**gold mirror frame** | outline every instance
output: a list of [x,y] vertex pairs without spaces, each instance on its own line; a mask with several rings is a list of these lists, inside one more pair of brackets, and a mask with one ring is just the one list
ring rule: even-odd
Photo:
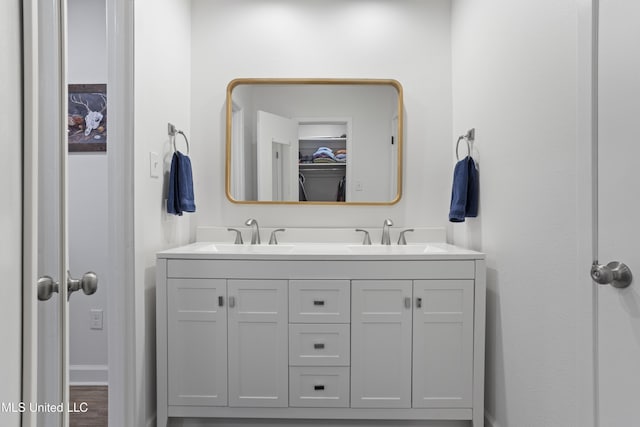
[[[226,102],[226,128],[225,143],[226,147],[225,158],[225,193],[228,200],[236,204],[303,205],[372,206],[394,205],[402,198],[402,192],[404,127],[403,110],[403,87],[397,80],[391,79],[341,79],[319,78],[239,78],[233,80],[227,85]],[[394,87],[397,92],[398,129],[397,133],[398,155],[397,178],[397,191],[396,196],[393,200],[381,202],[361,202],[313,201],[280,201],[238,200],[233,198],[231,194],[231,181],[232,121],[233,111],[232,92],[235,87],[241,85],[304,85],[386,85]]]

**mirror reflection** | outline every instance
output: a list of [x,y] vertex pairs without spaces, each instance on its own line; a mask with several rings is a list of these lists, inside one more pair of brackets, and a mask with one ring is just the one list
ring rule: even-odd
[[232,81],[227,87],[226,172],[226,194],[232,202],[247,203],[393,204],[399,200],[401,192],[402,124],[402,87],[396,80],[276,79],[238,79]]

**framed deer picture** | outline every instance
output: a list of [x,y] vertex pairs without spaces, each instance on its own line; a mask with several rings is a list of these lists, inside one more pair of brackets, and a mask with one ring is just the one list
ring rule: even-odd
[[68,152],[107,151],[107,99],[106,84],[68,84]]

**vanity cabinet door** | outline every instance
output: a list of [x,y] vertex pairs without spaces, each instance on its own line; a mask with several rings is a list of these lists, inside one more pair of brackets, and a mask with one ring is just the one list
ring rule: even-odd
[[473,316],[474,284],[473,280],[415,280],[414,286],[413,361],[413,408],[472,408],[473,348]]
[[412,281],[408,280],[353,280],[352,286],[351,408],[411,408],[411,359],[412,337]]
[[287,280],[228,280],[229,310],[228,316],[229,328],[228,345],[229,367],[229,406],[238,407],[288,407],[288,303]]
[[167,283],[168,373],[167,381],[168,393],[168,405],[223,406],[227,406],[227,327],[226,280],[204,279],[169,279]]

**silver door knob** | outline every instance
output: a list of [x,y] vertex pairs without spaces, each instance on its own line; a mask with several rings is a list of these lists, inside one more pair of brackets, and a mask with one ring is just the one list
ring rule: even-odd
[[98,280],[97,274],[91,271],[84,273],[81,279],[73,279],[68,271],[68,290],[69,294],[70,294],[81,289],[86,295],[90,295],[94,294],[97,290]]
[[37,286],[38,300],[43,301],[49,300],[54,292],[57,293],[59,292],[59,284],[53,280],[50,276],[43,276],[38,279]]
[[596,260],[591,268],[591,277],[597,284],[605,285],[609,284],[616,288],[626,288],[632,283],[632,274],[630,269],[623,263],[615,261],[611,262],[606,265],[598,264]]
[[[68,271],[67,287],[69,296],[74,292],[82,289],[86,295],[91,295],[97,291],[98,279],[97,274],[93,272],[88,272],[83,275],[81,279],[73,279]],[[49,300],[54,292],[59,293],[59,283],[54,281],[50,276],[43,276],[38,279],[37,286],[38,300],[43,301]]]

